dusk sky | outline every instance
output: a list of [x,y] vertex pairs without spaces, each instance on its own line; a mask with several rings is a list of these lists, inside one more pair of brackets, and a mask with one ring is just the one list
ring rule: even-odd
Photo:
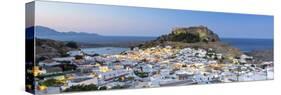
[[51,2],[37,1],[35,10],[35,25],[39,25],[48,27],[56,30],[62,32],[70,32],[68,31],[83,32],[96,33],[101,35],[114,36],[159,36],[164,34],[168,34],[174,27],[182,27],[197,26],[202,25],[206,26],[213,31],[223,38],[273,38],[273,16],[255,15],[232,14],[228,13],[200,12],[196,11],[180,10],[163,9],[149,8],[129,7],[89,4],[61,3]]

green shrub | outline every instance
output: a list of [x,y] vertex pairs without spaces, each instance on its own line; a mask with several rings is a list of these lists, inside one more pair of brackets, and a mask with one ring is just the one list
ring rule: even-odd
[[71,48],[73,48],[77,49],[78,47],[77,43],[72,41],[70,42],[69,42],[65,45]]

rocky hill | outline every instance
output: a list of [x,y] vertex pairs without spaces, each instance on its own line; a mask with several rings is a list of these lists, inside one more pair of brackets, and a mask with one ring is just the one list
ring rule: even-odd
[[208,28],[204,26],[194,26],[192,27],[188,27],[174,28],[169,34],[165,35],[163,35],[154,40],[146,42],[142,44],[138,45],[138,47],[143,48],[147,48],[157,46],[167,46],[167,45],[178,48],[192,47],[197,48],[203,48],[207,49],[208,48],[212,48],[216,50],[218,52],[223,53],[228,56],[238,56],[242,54],[239,49],[235,48],[221,42],[220,43],[220,39],[218,35]]
[[204,26],[200,26],[196,27],[192,27],[184,28],[186,27],[178,28],[174,28],[170,34],[161,36],[157,38],[157,41],[169,41],[180,42],[189,43],[206,42],[215,42],[220,41],[220,40],[217,34],[216,34],[212,31],[206,27]]
[[75,44],[77,43],[71,42],[64,42],[58,41],[47,39],[36,39],[36,58],[43,58],[41,57],[48,58],[59,57],[64,56],[66,55],[68,51],[77,49],[79,47]]

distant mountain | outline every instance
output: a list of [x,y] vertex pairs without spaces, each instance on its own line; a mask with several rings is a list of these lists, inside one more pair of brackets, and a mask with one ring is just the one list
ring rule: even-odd
[[60,32],[50,28],[42,26],[35,26],[27,28],[32,30],[33,29],[37,32],[35,33],[37,37],[41,37],[56,36],[86,36],[84,35],[91,36],[99,36],[98,34],[92,33],[76,32],[71,31],[69,32]]
[[62,41],[72,41],[84,43],[97,44],[104,46],[108,46],[106,45],[113,46],[123,46],[127,47],[135,45],[141,43],[145,41],[149,41],[150,40],[155,39],[155,37],[141,37],[123,36],[104,36],[94,33],[76,32],[60,32],[56,30],[47,27],[41,26],[33,26],[35,27],[30,27],[25,30],[30,31],[36,31],[35,36],[36,38],[49,39],[57,40]]

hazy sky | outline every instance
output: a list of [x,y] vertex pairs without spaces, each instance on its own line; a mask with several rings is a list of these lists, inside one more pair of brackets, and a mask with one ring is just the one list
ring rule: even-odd
[[36,6],[36,13],[35,24],[44,26],[63,32],[75,31],[76,32],[88,32],[97,33],[101,35],[120,36],[157,36],[169,33],[173,27],[185,27],[202,25],[206,26],[212,30],[216,33],[221,37],[228,38],[273,38],[273,16],[251,15],[217,13],[209,12],[203,12],[183,10],[158,9],[152,8],[125,7],[117,6],[100,5],[90,4],[58,3],[54,2],[37,1]]

